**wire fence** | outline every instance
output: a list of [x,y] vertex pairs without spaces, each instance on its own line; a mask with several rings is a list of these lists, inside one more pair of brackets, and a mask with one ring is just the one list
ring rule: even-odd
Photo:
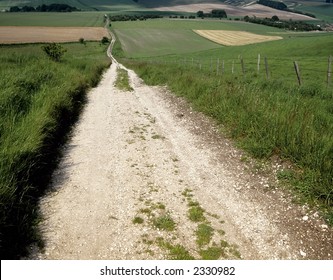
[[258,54],[256,58],[242,57],[240,54],[237,58],[229,59],[223,59],[222,57],[200,58],[193,57],[159,58],[141,59],[144,61],[153,64],[178,66],[187,69],[196,69],[208,75],[214,75],[218,76],[229,75],[239,75],[244,76],[259,77],[267,79],[282,79],[287,82],[296,83],[300,86],[304,84],[311,84],[321,86],[326,85],[327,88],[332,88],[332,54],[325,59],[321,58],[316,59],[312,58],[291,59],[283,58],[271,58]]

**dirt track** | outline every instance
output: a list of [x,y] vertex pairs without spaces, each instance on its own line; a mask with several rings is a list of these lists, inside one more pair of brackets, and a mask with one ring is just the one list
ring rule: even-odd
[[[220,258],[236,258],[240,256],[245,259],[333,259],[333,234],[315,212],[310,212],[304,207],[292,205],[290,196],[276,189],[276,182],[273,176],[263,176],[271,172],[254,172],[253,164],[244,162],[242,153],[236,150],[229,141],[221,136],[211,120],[193,111],[185,101],[175,97],[164,88],[146,86],[133,72],[129,71],[133,92],[123,92],[113,87],[118,65],[115,61],[105,75],[100,85],[89,93],[89,101],[69,143],[64,151],[64,157],[59,169],[55,172],[51,191],[41,202],[41,210],[45,219],[41,226],[46,244],[44,252],[33,257],[41,259],[170,259],[170,246],[182,246],[192,257],[199,258],[202,250],[225,244]],[[199,245],[196,235],[199,225],[203,223],[213,228],[210,243]],[[189,220],[190,203],[199,205],[204,211],[200,221]],[[168,231],[155,221],[163,216],[176,223]],[[276,163],[270,171],[280,169],[280,165]]]

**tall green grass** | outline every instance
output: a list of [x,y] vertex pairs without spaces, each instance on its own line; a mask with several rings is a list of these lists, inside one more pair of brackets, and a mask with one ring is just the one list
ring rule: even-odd
[[37,204],[38,198],[43,192],[49,181],[53,169],[56,165],[60,147],[63,143],[71,125],[76,119],[85,101],[85,93],[89,87],[97,85],[103,69],[110,64],[105,54],[105,46],[89,42],[85,44],[65,44],[67,51],[62,62],[58,63],[50,60],[41,50],[41,45],[0,46],[0,62],[1,66],[0,75],[0,234],[0,251],[1,259],[8,259],[17,258],[26,253],[25,248],[29,243],[39,240],[36,228],[38,216]]
[[178,95],[183,96],[193,103],[195,108],[214,118],[226,127],[227,132],[242,148],[259,158],[269,158],[275,155],[289,160],[295,164],[295,169],[286,173],[281,173],[279,178],[289,180],[302,199],[308,203],[320,205],[331,223],[333,222],[333,96],[333,90],[320,85],[293,86],[280,79],[272,80],[261,79],[254,73],[246,76],[229,74],[222,77],[207,71],[199,71],[195,68],[169,64],[158,64],[134,61],[127,61],[128,66],[133,68],[148,84],[158,85],[165,84]]

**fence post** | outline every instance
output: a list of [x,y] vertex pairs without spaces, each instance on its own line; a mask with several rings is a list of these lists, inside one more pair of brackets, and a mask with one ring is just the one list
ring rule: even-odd
[[245,70],[244,61],[241,55],[240,61],[241,59],[241,63],[242,71],[243,75],[245,75]]
[[225,74],[224,73],[225,63],[224,65],[224,61],[223,59],[222,64],[221,75]]
[[258,54],[258,58],[257,67],[257,71],[259,75],[260,69],[260,54]]
[[232,74],[234,74],[234,59],[232,62]]
[[216,75],[220,74],[219,73],[219,66],[220,62],[218,57],[217,62]]
[[211,57],[210,64],[210,72],[213,72],[213,60]]
[[265,60],[265,64],[266,78],[269,79],[270,77],[269,78],[269,73],[268,64],[267,57],[265,57],[264,60]]
[[299,67],[297,61],[294,61],[294,66],[298,81],[299,86],[303,85],[302,84],[300,72]]
[[332,70],[332,55],[330,55],[328,59],[328,64],[327,79],[327,87],[329,87],[331,82]]

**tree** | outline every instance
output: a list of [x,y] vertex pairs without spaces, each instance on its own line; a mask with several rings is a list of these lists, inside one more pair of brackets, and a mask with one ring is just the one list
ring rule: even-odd
[[34,7],[28,6],[23,6],[21,10],[21,12],[35,12],[36,11]]
[[51,43],[47,45],[42,47],[43,51],[47,54],[48,57],[54,61],[59,62],[64,54],[67,50],[62,46],[59,44],[55,43]]
[[197,17],[204,17],[204,12],[202,11],[198,11],[197,13]]
[[86,40],[85,42],[84,38],[80,38],[79,40],[79,44],[80,43],[84,45],[86,45]]
[[17,6],[12,6],[14,7],[10,7],[9,12],[19,12],[22,10]]
[[274,15],[271,19],[275,22],[279,21],[279,20],[278,16]]
[[227,14],[226,14],[225,10],[217,9],[213,9],[211,13],[212,15],[212,17],[217,18],[227,18]]
[[250,22],[250,18],[247,14],[244,18],[244,21],[248,22],[249,20]]
[[109,43],[109,38],[104,36],[101,41],[102,44],[105,44]]

